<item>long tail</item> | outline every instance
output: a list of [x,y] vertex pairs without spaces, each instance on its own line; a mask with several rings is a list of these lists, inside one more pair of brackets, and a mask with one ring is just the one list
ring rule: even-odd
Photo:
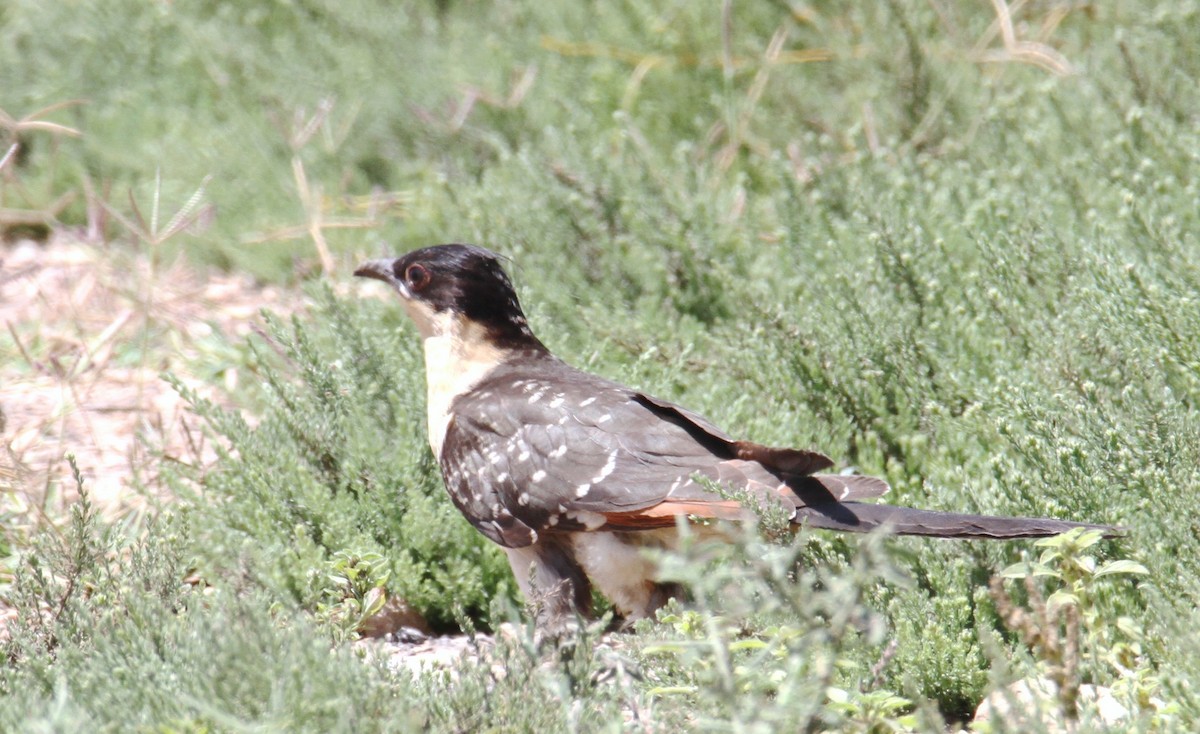
[[866,504],[852,501],[823,503],[798,508],[793,522],[819,528],[850,532],[868,532],[882,526],[897,534],[946,538],[1006,539],[1044,537],[1056,535],[1078,527],[1100,530],[1107,538],[1122,535],[1121,529],[1116,527],[1042,518],[1004,517],[933,511],[878,504]]

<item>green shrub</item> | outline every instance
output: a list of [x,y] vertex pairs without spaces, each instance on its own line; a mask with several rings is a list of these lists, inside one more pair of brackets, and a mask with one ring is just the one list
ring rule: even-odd
[[421,720],[421,710],[405,702],[403,682],[358,659],[346,648],[330,650],[329,638],[299,614],[272,606],[270,596],[255,588],[219,588],[184,582],[188,570],[182,540],[190,531],[184,522],[164,521],[151,525],[145,540],[124,539],[99,522],[80,483],[81,495],[62,534],[43,532],[17,571],[10,600],[16,613],[2,650],[8,663],[0,667],[0,727],[7,731],[226,731],[258,727],[295,731],[401,731]]

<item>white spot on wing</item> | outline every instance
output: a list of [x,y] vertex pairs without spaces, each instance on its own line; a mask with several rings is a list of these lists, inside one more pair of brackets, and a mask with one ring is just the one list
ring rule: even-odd
[[592,484],[599,483],[612,474],[615,468],[618,452],[619,451],[615,450],[610,453],[606,462],[598,474],[591,479]]
[[612,419],[612,414],[607,413],[597,419],[597,424],[602,424],[607,422]]
[[522,506],[527,506],[530,502],[530,495],[526,492],[522,492],[518,497],[518,504]]
[[564,444],[556,448],[549,454],[549,458],[554,459],[560,458],[566,454],[567,450],[567,446]]
[[577,498],[582,498],[586,496],[589,492],[591,488],[591,484],[582,484],[577,487],[575,494]]
[[537,483],[542,481],[546,476],[546,471],[538,469],[531,477],[532,482]]
[[564,402],[564,397],[562,394],[558,394],[549,404],[550,409],[556,409],[560,407]]
[[580,403],[578,407],[586,407],[590,405],[596,401],[596,397],[590,397]]
[[600,528],[606,523],[606,519],[603,514],[586,511],[567,512],[567,517],[579,523],[589,530],[594,530]]

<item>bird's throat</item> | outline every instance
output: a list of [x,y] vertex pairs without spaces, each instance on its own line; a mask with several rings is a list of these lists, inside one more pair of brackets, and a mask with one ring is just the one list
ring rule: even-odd
[[487,330],[481,325],[451,312],[435,314],[422,330],[427,387],[427,409],[429,442],[436,458],[440,460],[442,447],[450,419],[453,402],[459,396],[469,391],[512,356],[512,350],[497,346],[488,336]]

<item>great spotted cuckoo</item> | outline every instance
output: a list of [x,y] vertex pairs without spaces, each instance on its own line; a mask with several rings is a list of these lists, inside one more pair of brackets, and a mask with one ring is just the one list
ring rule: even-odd
[[1000,517],[931,511],[862,502],[884,495],[889,486],[879,478],[820,472],[834,466],[829,458],[813,451],[771,447],[733,438],[704,418],[680,406],[577,369],[554,356],[533,333],[497,255],[480,247],[452,244],[419,249],[398,258],[368,261],[354,275],[382,280],[394,288],[423,339],[427,386],[428,436],[452,501],[476,529],[504,548],[525,598],[539,601],[544,615],[552,620],[590,611],[592,583],[628,621],[649,616],[679,590],[658,580],[644,547],[670,548],[677,537],[677,520],[746,520],[756,515],[731,496],[751,497],[783,508],[794,525],[862,533],[884,525],[897,534],[953,538],[1023,538],[1055,535],[1082,524],[1051,519]]

